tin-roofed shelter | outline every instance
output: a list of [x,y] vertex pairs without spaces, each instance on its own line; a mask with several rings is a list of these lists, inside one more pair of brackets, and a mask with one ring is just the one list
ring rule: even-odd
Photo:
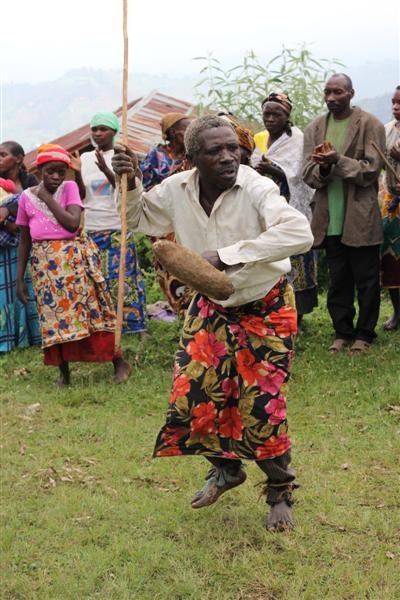
[[[128,104],[128,113],[127,117],[129,145],[136,152],[140,154],[146,154],[152,147],[161,142],[161,135],[160,122],[163,116],[170,112],[179,112],[189,116],[193,111],[194,105],[190,103],[156,91],[152,91],[144,97],[133,101]],[[51,141],[51,143],[60,145],[70,152],[78,151],[82,153],[93,149],[91,143],[89,122],[75,130]],[[37,151],[33,150],[26,155],[24,161],[27,168],[30,172],[36,172],[35,162]],[[113,112],[119,117],[122,113],[122,106]]]

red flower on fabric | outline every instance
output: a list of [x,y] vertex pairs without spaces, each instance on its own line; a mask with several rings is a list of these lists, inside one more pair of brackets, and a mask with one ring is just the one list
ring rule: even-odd
[[226,352],[225,344],[223,342],[219,342],[216,337],[212,332],[208,332],[204,329],[202,329],[196,333],[192,341],[189,342],[186,349],[189,355],[191,355],[193,360],[201,363],[202,365],[207,367],[212,366],[217,367],[219,363],[219,357],[224,356]]
[[273,364],[267,361],[263,361],[257,365],[258,372],[257,377],[257,384],[263,392],[266,392],[274,395],[278,393],[287,376],[286,372],[278,368]]
[[230,398],[238,399],[239,397],[239,387],[236,378],[228,378],[223,380],[221,387],[224,394],[226,401]]
[[271,399],[265,407],[265,412],[269,415],[268,422],[273,425],[280,424],[286,417],[286,402],[284,396],[281,395],[276,398]]
[[268,333],[268,329],[262,317],[251,315],[245,315],[240,319],[240,323],[247,332],[252,333],[260,337],[265,337]]
[[170,404],[174,403],[178,397],[182,397],[187,395],[190,390],[191,385],[188,377],[184,374],[179,376],[174,380],[172,390],[170,396]]
[[162,434],[162,438],[164,442],[167,446],[176,446],[180,440],[188,432],[184,428],[180,427],[176,427],[174,428],[170,427],[166,427]]
[[222,458],[229,459],[238,459],[238,457],[236,453],[232,452],[228,452],[224,451],[221,456]]
[[229,326],[229,329],[233,335],[237,338],[238,345],[241,347],[246,346],[246,337],[245,330],[239,325],[234,324]]
[[260,366],[255,363],[255,359],[249,349],[243,349],[238,351],[236,355],[238,372],[246,383],[250,385],[254,384],[256,382],[258,375],[258,366]]
[[168,448],[162,449],[156,452],[156,456],[161,457],[165,457],[182,455],[182,451],[177,447],[172,447]]
[[276,333],[281,337],[288,337],[291,335],[297,335],[297,314],[295,309],[290,306],[284,306],[277,311],[272,312],[267,316],[268,322],[272,324]]
[[237,407],[227,407],[222,410],[219,414],[219,434],[221,437],[228,438],[236,440],[242,440],[242,435],[243,425],[242,418],[239,411]]
[[192,412],[193,418],[191,422],[191,431],[198,433],[203,436],[213,433],[217,432],[216,422],[217,412],[214,402],[211,401],[207,403],[203,402],[193,408]]
[[215,306],[212,302],[208,301],[205,297],[201,296],[198,301],[196,306],[200,309],[199,313],[200,317],[205,318],[209,317],[213,315],[215,311]]
[[291,445],[290,439],[287,434],[283,434],[277,437],[273,435],[265,441],[263,445],[257,447],[255,451],[256,456],[258,460],[261,460],[273,458],[280,456],[290,449]]

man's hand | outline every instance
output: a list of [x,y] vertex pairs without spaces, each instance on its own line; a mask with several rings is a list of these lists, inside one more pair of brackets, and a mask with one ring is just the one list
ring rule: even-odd
[[325,167],[329,167],[337,163],[339,159],[339,154],[334,149],[326,153],[313,153],[312,156],[313,161],[320,165]]
[[69,153],[70,162],[71,161],[70,165],[72,169],[76,172],[80,172],[81,170],[81,160],[80,156],[79,151],[75,151],[71,153]]
[[206,260],[213,266],[217,269],[222,271],[226,269],[227,265],[221,261],[217,251],[207,251],[202,254],[202,257]]
[[112,167],[117,176],[121,177],[123,174],[127,174],[128,182],[128,189],[135,189],[135,177],[142,177],[138,167],[138,160],[136,154],[127,146],[117,144],[114,147],[114,155],[112,158]]

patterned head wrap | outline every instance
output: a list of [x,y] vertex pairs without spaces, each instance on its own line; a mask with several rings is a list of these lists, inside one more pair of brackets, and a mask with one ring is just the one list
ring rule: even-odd
[[273,102],[279,104],[288,115],[291,113],[293,106],[291,101],[288,95],[283,93],[272,93],[263,100],[261,106],[263,107],[266,102]]
[[172,112],[166,114],[162,119],[160,123],[161,127],[163,140],[167,140],[167,133],[170,128],[181,120],[189,118],[187,115],[180,113],[176,112]]
[[68,152],[62,147],[58,145],[52,144],[43,144],[38,148],[38,152],[36,160],[36,165],[39,166],[49,162],[56,161],[64,162],[68,167],[71,163]]
[[232,115],[228,113],[219,113],[218,116],[232,124],[238,137],[239,143],[240,146],[246,148],[251,154],[255,148],[255,143],[253,138],[254,134],[250,129],[242,127],[239,121]]
[[97,112],[92,118],[90,122],[90,128],[101,126],[108,127],[113,130],[117,133],[120,131],[120,125],[119,120],[115,114],[111,112]]

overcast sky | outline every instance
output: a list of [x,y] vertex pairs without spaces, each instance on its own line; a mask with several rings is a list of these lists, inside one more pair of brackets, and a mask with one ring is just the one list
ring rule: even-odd
[[[260,58],[267,59],[278,53],[283,43],[287,46],[306,42],[318,57],[342,59],[349,67],[388,58],[399,61],[400,2],[389,0],[365,3],[354,0],[336,0],[332,2],[317,0],[291,0],[283,1],[253,0],[241,3],[212,0],[201,0],[197,2],[167,0],[129,0],[129,37],[130,49],[129,70],[156,74],[179,75],[197,74],[200,66],[192,58],[212,51],[228,67],[239,63],[246,51],[253,49]],[[69,69],[81,67],[107,68],[122,68],[122,0],[73,0],[63,3],[52,0],[4,2],[1,9],[2,29],[0,40],[2,82],[39,82],[56,78]]]

